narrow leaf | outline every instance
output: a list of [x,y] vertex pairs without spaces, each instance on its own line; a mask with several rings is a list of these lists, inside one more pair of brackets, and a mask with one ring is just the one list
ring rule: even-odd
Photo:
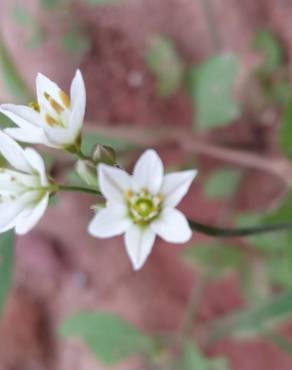
[[152,342],[150,338],[139,331],[128,322],[110,313],[89,313],[83,312],[67,318],[60,328],[60,333],[65,336],[71,335],[81,337],[97,357],[99,359],[105,363],[110,364],[116,363],[133,355],[143,352],[148,352],[152,350]]
[[0,35],[0,67],[2,70],[2,76],[8,90],[12,95],[20,100],[25,100],[29,99],[30,95],[29,91],[13,60],[4,42]]
[[13,254],[14,236],[13,232],[6,232],[0,236],[0,315],[2,310],[9,292],[11,284],[13,265]]
[[285,319],[287,316],[292,314],[292,293],[290,290],[288,293],[282,294],[274,297],[264,303],[260,304],[255,307],[248,309],[230,316],[224,319],[219,320],[213,327],[212,334],[212,339],[216,340],[230,334],[236,334],[245,333],[254,334],[258,332],[264,331],[266,327],[272,325],[280,319]]

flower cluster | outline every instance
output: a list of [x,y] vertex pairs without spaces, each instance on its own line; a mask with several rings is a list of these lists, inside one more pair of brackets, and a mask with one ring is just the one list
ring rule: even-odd
[[[95,186],[97,194],[99,188],[105,200],[105,207],[98,210],[88,228],[89,233],[95,237],[104,238],[112,237],[125,233],[124,237],[126,249],[135,270],[141,268],[151,251],[157,236],[171,243],[186,243],[191,237],[191,230],[185,216],[175,208],[187,192],[198,171],[194,170],[164,174],[163,164],[157,153],[151,149],[145,151],[138,160],[131,175],[114,165],[112,151],[106,147],[99,148],[92,157],[82,163],[81,142],[81,131],[84,119],[86,100],[84,81],[78,69],[71,85],[70,97],[53,82],[40,73],[36,79],[37,101],[26,106],[7,104],[1,105],[0,111],[16,124],[18,128],[7,128],[0,132],[0,151],[9,166],[0,169],[0,233],[13,228],[17,234],[25,234],[33,228],[45,212],[50,195],[61,188],[46,175],[44,162],[40,155],[32,148],[23,149],[15,140],[25,143],[44,144],[51,147],[65,150],[78,156],[77,170],[82,173],[85,181]],[[98,184],[87,167],[97,168]]]

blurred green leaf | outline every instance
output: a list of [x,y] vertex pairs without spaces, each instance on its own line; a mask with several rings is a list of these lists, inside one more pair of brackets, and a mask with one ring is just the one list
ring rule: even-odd
[[241,172],[237,170],[233,169],[229,169],[220,169],[213,172],[209,177],[204,187],[204,192],[207,197],[212,198],[226,198],[234,194],[238,187],[240,180],[241,176]]
[[290,220],[292,220],[292,209],[291,205],[292,199],[292,193],[290,192],[283,200],[279,205],[278,207],[264,215],[263,218],[263,222],[267,223],[286,222]]
[[30,37],[27,42],[26,45],[28,49],[34,49],[40,47],[44,42],[46,38],[46,35],[44,30],[38,25],[36,25],[32,30]]
[[12,121],[13,120],[10,120],[7,116],[0,112],[0,128],[11,127],[15,126]]
[[128,0],[85,0],[88,4],[93,5],[113,5],[125,2],[126,1]]
[[209,269],[212,267],[214,268],[215,272],[220,273],[228,269],[237,269],[241,267],[244,261],[244,254],[242,250],[235,246],[230,245],[226,246],[219,244],[209,244],[206,243],[202,244],[197,244],[189,248],[185,249],[184,254],[187,260],[192,261],[198,262]]
[[6,85],[8,90],[12,95],[20,100],[24,101],[29,99],[30,93],[24,81],[13,60],[0,35],[0,65],[4,82]]
[[254,48],[263,52],[265,57],[264,64],[264,70],[269,73],[273,72],[280,67],[283,63],[283,49],[279,39],[277,38],[275,34],[268,30],[264,30],[259,32],[258,32],[254,41]]
[[183,357],[182,366],[183,370],[192,370],[196,369],[205,370],[209,370],[208,366],[208,362],[206,360],[196,347],[190,341],[186,346]]
[[61,6],[62,6],[63,2],[68,0],[66,0],[40,0],[41,5],[43,8],[52,9],[50,8],[55,8]]
[[282,150],[287,156],[291,156],[292,152],[292,95],[291,93],[286,101],[283,114],[282,119],[279,136],[280,144]]
[[0,235],[0,315],[10,289],[12,277],[13,269],[13,264],[14,242],[14,236],[13,232],[7,232]]
[[105,363],[109,364],[113,364],[139,353],[148,352],[153,350],[153,344],[150,338],[143,334],[126,321],[111,313],[87,313],[83,312],[67,318],[60,328],[60,333],[65,336],[77,336],[83,339],[97,357],[99,359]]
[[226,359],[220,357],[213,359],[206,358],[193,343],[189,342],[186,345],[183,355],[181,367],[181,370],[228,370],[229,368],[228,364]]
[[23,25],[29,25],[33,22],[33,18],[31,14],[23,7],[14,7],[12,11],[12,15],[14,19],[18,24]]
[[97,144],[105,145],[109,146],[113,148],[117,151],[134,148],[135,146],[130,142],[124,139],[112,138],[108,136],[100,135],[96,133],[92,132],[93,133],[87,133],[83,135],[82,142],[82,150],[85,154],[89,155],[93,149],[96,145]]
[[292,355],[292,342],[286,339],[286,338],[279,334],[275,332],[268,330],[264,332],[264,337],[265,337],[271,341],[274,344],[284,351]]
[[184,70],[184,65],[177,53],[174,45],[172,41],[165,37],[157,36],[152,39],[148,49],[146,53],[145,60],[147,65],[150,70],[154,75],[157,81],[157,91],[160,96],[165,97],[172,95],[180,86],[182,82]]
[[241,312],[230,315],[227,318],[219,320],[212,328],[212,339],[216,340],[224,336],[232,334],[248,333],[253,335],[257,333],[263,332],[266,328],[271,326],[277,322],[286,318],[292,314],[292,291],[274,297],[267,301],[249,309],[244,310]]
[[232,91],[235,81],[239,65],[239,60],[234,54],[223,54],[222,55],[218,55],[210,59],[199,67],[195,67],[190,70],[188,85],[190,93],[193,98],[196,105],[197,117],[199,128],[203,130],[225,125],[231,122],[239,116],[239,107],[232,97]]
[[90,37],[77,30],[70,30],[70,31],[64,34],[62,38],[62,45],[63,47],[68,53],[73,54],[82,54],[89,50],[91,43]]

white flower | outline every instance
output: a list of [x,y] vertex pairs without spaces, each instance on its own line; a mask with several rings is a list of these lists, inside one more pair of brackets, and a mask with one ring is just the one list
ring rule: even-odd
[[49,193],[47,189],[48,185],[48,181],[43,160],[35,150],[30,148],[23,149],[10,137],[0,131],[0,151],[12,168],[0,168],[0,231],[1,233],[14,228],[17,234],[25,234],[33,228],[42,216],[48,206]]
[[146,150],[138,160],[134,168],[132,177],[124,171],[101,163],[98,168],[98,173],[101,191],[107,201],[106,207],[98,212],[89,225],[88,230],[91,235],[102,238],[112,237],[124,233],[126,249],[135,270],[140,269],[151,251],[157,235],[168,242],[175,243],[185,243],[190,239],[192,233],[185,216],[175,208],[187,192],[197,173],[196,169],[164,175],[164,171],[162,161],[154,150]]
[[5,132],[16,140],[28,143],[41,143],[54,148],[69,148],[76,145],[80,139],[80,134],[85,112],[86,99],[86,95],[84,83],[81,73],[78,69],[71,85],[70,99],[56,84],[42,74],[38,74],[36,80],[37,102],[32,103],[28,106],[8,104],[1,105],[0,111],[11,119],[19,128],[8,128],[4,130]]

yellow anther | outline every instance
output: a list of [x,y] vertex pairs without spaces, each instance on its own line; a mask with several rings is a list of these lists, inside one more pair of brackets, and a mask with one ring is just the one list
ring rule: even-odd
[[125,198],[129,200],[134,194],[132,190],[127,190],[125,193]]
[[64,91],[60,90],[59,93],[61,99],[65,107],[68,109],[70,108],[70,100],[66,93]]
[[40,112],[40,106],[37,102],[33,101],[31,102],[29,102],[28,106],[35,110],[36,112]]
[[53,98],[46,92],[45,91],[44,96],[48,101],[53,109],[55,110],[57,114],[61,114],[64,110],[64,108]]
[[57,126],[59,125],[57,121],[48,114],[46,114],[45,117],[45,119],[48,125],[54,127],[52,126]]

